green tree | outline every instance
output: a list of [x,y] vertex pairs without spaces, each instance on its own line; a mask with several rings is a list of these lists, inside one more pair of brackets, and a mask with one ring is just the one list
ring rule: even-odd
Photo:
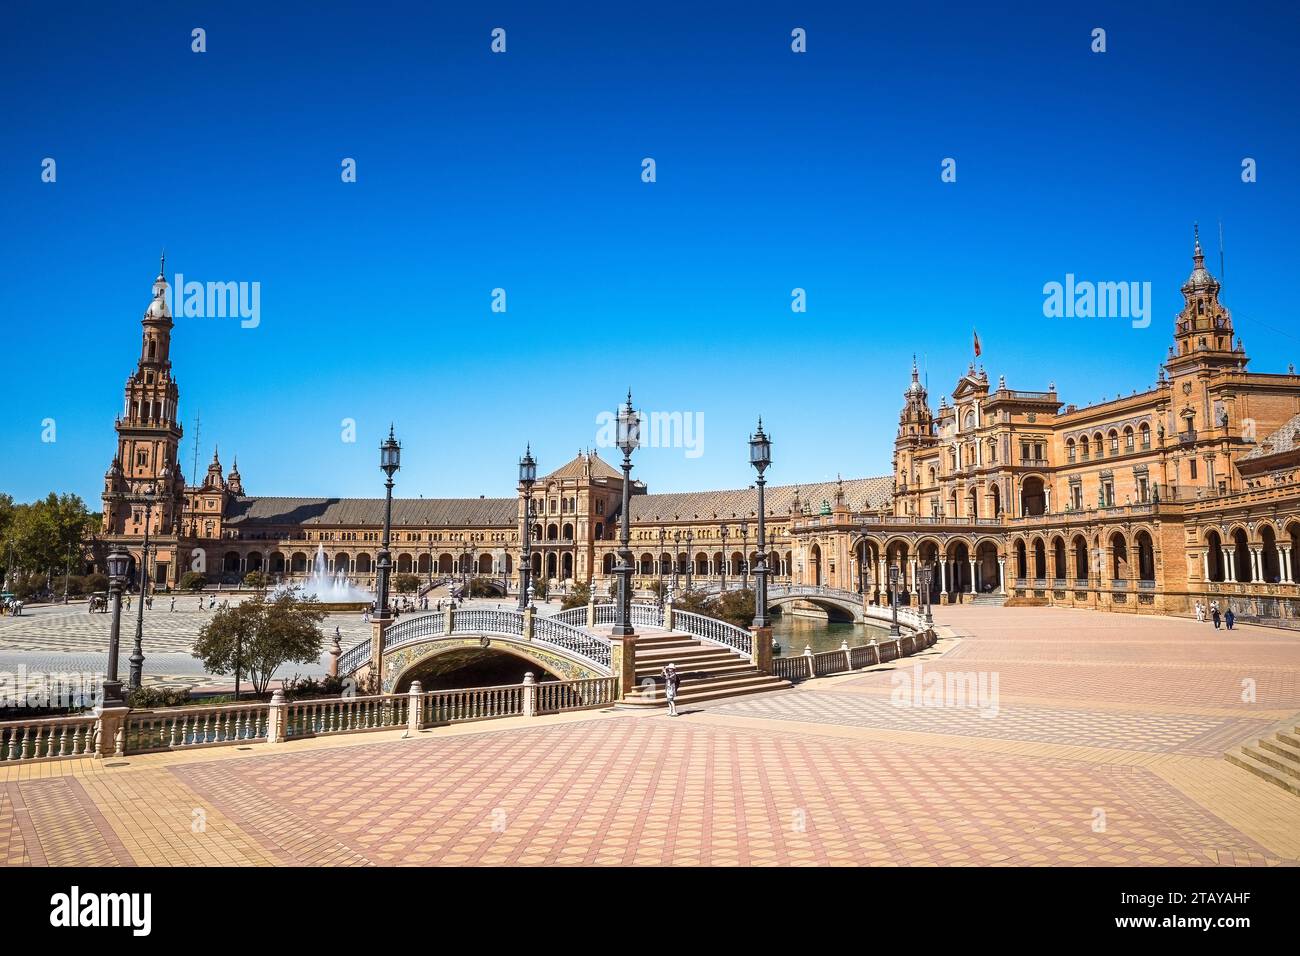
[[314,597],[302,597],[293,592],[285,592],[271,599],[260,595],[219,611],[201,628],[192,652],[212,674],[234,674],[237,666],[241,674],[247,675],[257,694],[265,694],[275,670],[286,663],[316,664],[323,648],[323,636],[319,627],[327,614]]
[[244,585],[250,588],[259,589],[265,588],[268,580],[266,575],[257,570],[253,570],[246,573],[243,580]]
[[204,574],[196,571],[188,571],[182,577],[179,583],[179,589],[196,592],[201,590],[205,587],[207,580]]
[[70,554],[74,562],[79,563],[85,540],[92,527],[92,516],[79,496],[71,494],[59,495],[52,492],[44,499],[28,504],[13,505],[10,496],[0,496],[0,546],[4,547],[0,560],[8,561],[10,543],[13,549],[15,567],[34,572],[42,572],[65,568]]
[[578,582],[564,598],[562,602],[562,609],[566,610],[577,607],[586,606],[589,602],[591,594],[590,586],[586,583]]
[[418,575],[407,573],[399,573],[394,578],[394,587],[397,592],[403,594],[415,592],[420,587],[421,580]]

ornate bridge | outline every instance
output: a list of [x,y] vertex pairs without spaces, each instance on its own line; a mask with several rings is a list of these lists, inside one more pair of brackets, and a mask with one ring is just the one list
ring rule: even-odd
[[[878,617],[872,613],[864,614],[863,595],[848,590],[812,585],[785,585],[768,588],[768,607],[799,602],[810,603],[830,612],[839,612],[849,615],[854,622],[861,622],[867,617]],[[720,593],[720,585],[711,583],[692,589],[707,594]]]
[[[537,616],[513,610],[485,608],[466,608],[422,614],[400,620],[385,630],[383,648],[383,692],[394,690],[407,672],[435,656],[453,651],[486,647],[515,655],[567,680],[611,676],[611,645],[608,637],[552,617]],[[372,651],[370,640],[346,650],[339,661],[339,673],[363,676],[370,670]]]

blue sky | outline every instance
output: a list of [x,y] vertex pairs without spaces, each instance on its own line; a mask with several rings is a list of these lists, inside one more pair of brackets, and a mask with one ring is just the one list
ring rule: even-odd
[[[381,495],[376,446],[392,420],[406,447],[398,494],[427,497],[512,494],[516,458],[530,440],[545,472],[596,441],[596,417],[632,387],[642,409],[703,414],[703,455],[649,448],[636,455],[637,474],[658,491],[740,486],[750,482],[744,441],[760,413],[774,435],[774,483],[886,473],[913,351],[926,369],[934,404],[966,368],[977,328],[989,376],[1084,404],[1151,385],[1167,347],[1198,219],[1217,275],[1217,222],[1223,220],[1228,259],[1223,293],[1257,371],[1283,371],[1300,353],[1291,287],[1300,250],[1295,6],[1258,4],[1245,16],[1224,3],[1092,4],[1067,13],[1018,4],[954,10],[821,4],[166,4],[103,5],[11,2],[0,13],[0,222],[0,325],[4,330],[6,425],[0,435],[0,488],[25,501],[52,490],[80,492],[95,506],[160,247],[167,247],[169,277],[261,283],[261,325],[244,330],[235,319],[177,318],[172,355],[187,432],[180,463],[190,473],[194,415],[202,414],[200,473],[218,442],[226,465],[236,452],[249,494]],[[1151,281],[1155,300],[1149,329],[1118,319],[1044,319],[1042,285],[1069,274],[1099,281]],[[507,53],[489,52],[492,28],[507,29]],[[808,53],[790,52],[792,28],[807,29]],[[1092,28],[1107,29],[1107,53],[1090,52]],[[207,30],[207,53],[191,53],[191,28]],[[340,182],[342,158],[356,158],[357,183]],[[1258,182],[1241,182],[1242,158],[1258,161]],[[790,311],[793,288],[807,289],[808,312]],[[642,158],[656,159],[657,183],[641,182]],[[943,158],[957,160],[957,182],[940,182]],[[57,182],[40,182],[44,157],[57,160]],[[342,419],[357,420],[357,442],[340,441]],[[496,287],[507,290],[507,313],[489,310]],[[57,441],[41,442],[45,418],[57,422]]]

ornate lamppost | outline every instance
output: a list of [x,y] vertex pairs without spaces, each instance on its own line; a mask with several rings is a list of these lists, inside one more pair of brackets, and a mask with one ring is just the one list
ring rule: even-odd
[[375,620],[385,624],[390,620],[389,597],[391,562],[390,545],[391,531],[392,490],[394,486],[393,474],[400,469],[401,444],[395,439],[394,428],[390,424],[390,435],[380,446],[381,458],[380,468],[386,475],[385,485],[386,492],[384,522],[381,545],[377,558],[378,579],[377,594],[377,603]]
[[145,516],[145,530],[141,558],[139,599],[133,649],[129,659],[129,687],[133,690],[139,689],[141,685],[144,657],[142,648],[143,612],[149,585],[149,567],[151,520],[152,511],[160,490],[166,488],[170,475],[170,469],[164,465],[155,483],[144,494],[142,499],[146,509]]
[[931,587],[933,575],[933,568],[929,565],[924,565],[919,572],[920,580],[920,584],[924,600],[925,620],[927,624],[933,623],[932,610],[932,598]]
[[748,590],[749,586],[749,565],[748,540],[748,532],[749,528],[747,519],[742,519],[740,526],[742,541],[742,589]]
[[666,528],[661,525],[659,529],[658,539],[659,541],[659,552],[656,556],[656,563],[658,571],[658,601],[661,607],[664,603],[664,575],[662,561],[664,551],[665,541],[667,535]]
[[118,544],[108,553],[106,561],[109,580],[111,623],[107,667],[102,693],[102,707],[125,707],[125,700],[118,674],[121,614],[121,596],[130,562],[130,554]]
[[522,612],[528,607],[531,599],[530,590],[532,521],[533,507],[532,490],[536,481],[536,462],[531,455],[530,444],[527,444],[525,456],[519,460],[519,478],[523,499],[523,521],[520,578],[519,600],[518,609]]
[[680,559],[681,553],[680,548],[681,538],[681,534],[680,530],[675,530],[673,534],[674,546],[674,554],[673,577],[672,585],[675,592],[677,590],[679,582]]
[[728,528],[725,523],[720,526],[720,536],[722,543],[722,560],[720,569],[721,573],[720,591],[725,594],[726,588],[726,571],[729,558],[727,551]]
[[693,530],[688,529],[685,537],[686,545],[687,566],[686,573],[686,588],[687,592],[691,591],[692,587],[693,557],[693,543],[694,537]]
[[758,491],[757,560],[758,565],[755,571],[756,584],[755,599],[755,616],[752,623],[752,628],[769,628],[770,622],[767,611],[767,580],[765,522],[765,472],[771,461],[771,443],[769,437],[764,433],[760,417],[757,431],[750,439],[750,462],[758,474],[756,482]]
[[615,610],[615,622],[611,633],[615,636],[629,636],[634,634],[631,616],[633,557],[630,545],[631,453],[640,445],[639,430],[640,418],[633,408],[629,389],[626,404],[619,412],[617,419],[617,444],[623,454],[622,470],[623,474],[619,549],[619,566],[615,569],[618,576],[618,598]]
[[891,637],[898,637],[901,633],[898,622],[898,608],[897,593],[901,572],[899,567],[896,563],[891,565],[888,572],[891,608],[892,608],[892,620],[890,632]]

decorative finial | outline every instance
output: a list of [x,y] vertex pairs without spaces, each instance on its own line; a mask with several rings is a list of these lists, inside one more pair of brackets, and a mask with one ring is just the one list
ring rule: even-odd
[[165,248],[160,251],[160,276],[165,276]]

